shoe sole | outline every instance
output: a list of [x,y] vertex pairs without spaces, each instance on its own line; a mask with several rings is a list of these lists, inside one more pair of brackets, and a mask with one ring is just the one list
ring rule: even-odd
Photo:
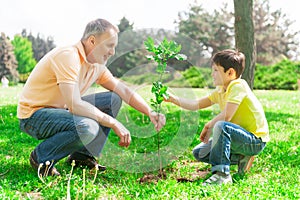
[[[30,160],[30,165],[31,165],[33,169],[37,170],[39,169],[39,165],[38,162],[33,158],[35,157],[34,152],[31,152],[29,162]],[[51,171],[50,169],[49,172],[51,173],[48,173],[48,176],[59,176],[61,175],[54,166]]]

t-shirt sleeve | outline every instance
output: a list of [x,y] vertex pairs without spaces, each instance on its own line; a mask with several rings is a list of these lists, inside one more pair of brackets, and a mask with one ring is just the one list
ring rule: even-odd
[[228,96],[227,101],[231,103],[240,104],[246,96],[247,94],[246,90],[242,84],[236,83],[237,84],[233,84],[229,89],[228,87]]
[[101,85],[102,84],[106,83],[107,81],[112,79],[113,77],[112,73],[105,67],[105,68],[103,72],[104,73],[101,73],[99,77],[96,81],[96,83]]
[[71,49],[68,49],[53,57],[52,64],[54,73],[55,73],[57,81],[57,84],[62,83],[75,83],[78,81],[80,70],[80,59],[78,53]]
[[220,99],[218,90],[220,89],[216,88],[215,90],[211,92],[208,96],[209,100],[214,103],[214,104],[219,103]]

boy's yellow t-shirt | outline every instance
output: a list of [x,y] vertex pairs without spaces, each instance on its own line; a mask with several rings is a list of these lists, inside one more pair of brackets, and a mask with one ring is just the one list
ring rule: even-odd
[[82,96],[94,82],[102,84],[112,78],[112,75],[105,65],[87,63],[86,57],[82,43],[78,41],[77,45],[53,49],[40,60],[31,73],[20,95],[17,112],[17,118],[22,119],[29,118],[33,113],[39,109],[47,107],[48,108],[66,108],[66,104],[60,91],[59,86],[60,83],[78,84]]
[[242,79],[238,79],[231,81],[226,91],[224,91],[223,87],[218,86],[208,97],[213,103],[219,104],[221,110],[224,109],[227,102],[238,104],[240,104],[236,112],[230,122],[238,125],[242,127],[256,136],[262,139],[262,141],[266,142],[270,141],[268,124],[265,115],[263,108],[261,104],[257,98],[251,90],[246,81]]

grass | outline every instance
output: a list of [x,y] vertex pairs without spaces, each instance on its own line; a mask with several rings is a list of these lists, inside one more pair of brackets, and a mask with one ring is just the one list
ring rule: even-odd
[[[117,118],[131,131],[133,141],[128,149],[120,148],[117,144],[118,138],[112,133],[109,138],[99,161],[109,167],[106,171],[101,173],[75,168],[71,175],[71,167],[62,160],[56,166],[61,173],[61,177],[51,177],[45,178],[45,184],[39,180],[35,171],[30,167],[28,159],[31,151],[40,141],[33,139],[19,129],[16,114],[17,102],[22,86],[0,89],[0,199],[68,199],[69,196],[73,199],[299,199],[300,161],[299,157],[300,151],[300,91],[255,91],[265,109],[271,132],[271,140],[263,152],[257,156],[249,174],[243,177],[234,175],[234,185],[203,187],[202,183],[209,174],[201,173],[210,169],[209,165],[195,161],[191,153],[192,148],[199,143],[199,132],[205,123],[219,111],[217,107],[196,112],[186,111],[166,103],[162,105],[167,118],[167,123],[161,133],[161,140],[163,163],[166,177],[161,179],[155,178],[158,173],[159,165],[156,152],[157,144],[156,134],[148,118],[138,113],[124,104]],[[173,89],[175,93],[190,97],[205,95],[209,91],[201,89]],[[135,89],[149,102],[148,91],[150,91],[146,85]],[[236,173],[237,167],[231,166],[232,174]]]

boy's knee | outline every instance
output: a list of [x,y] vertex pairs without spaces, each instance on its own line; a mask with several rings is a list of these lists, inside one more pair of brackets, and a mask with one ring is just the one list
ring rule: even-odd
[[199,149],[195,148],[192,150],[193,155],[196,160],[201,161],[198,159],[201,159],[199,155]]
[[212,140],[210,139],[208,143],[201,143],[194,148],[192,152],[194,156],[198,161],[202,161],[206,162],[207,156],[209,155],[211,148]]
[[206,159],[205,159],[208,154],[205,154],[201,152],[201,149],[198,149],[194,148],[192,152],[194,157],[197,161],[206,162]]
[[217,122],[216,122],[213,128],[213,136],[216,137],[216,136],[221,134],[223,131],[222,131],[224,127],[225,121],[219,121]]
[[224,125],[225,121],[219,121],[215,123],[214,128],[215,129],[222,129]]

